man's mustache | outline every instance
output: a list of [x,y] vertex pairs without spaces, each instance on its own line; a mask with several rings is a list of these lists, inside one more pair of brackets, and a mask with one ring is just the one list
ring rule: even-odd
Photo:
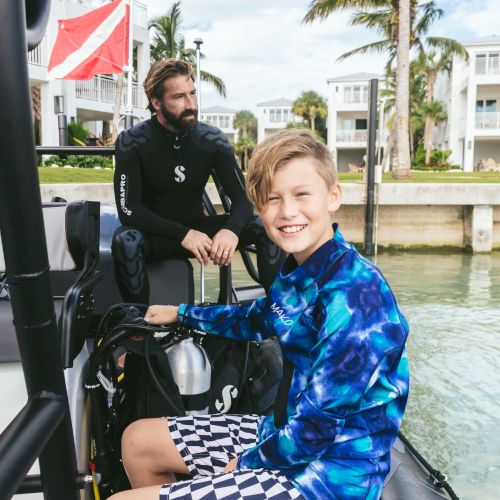
[[197,110],[186,110],[182,112],[179,117],[180,118],[192,116],[196,116],[197,114]]

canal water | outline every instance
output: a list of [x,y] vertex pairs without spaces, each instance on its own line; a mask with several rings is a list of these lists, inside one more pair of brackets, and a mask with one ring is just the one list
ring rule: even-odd
[[[433,466],[448,475],[451,485],[461,499],[495,500],[500,498],[500,252],[486,255],[399,253],[379,255],[376,262],[387,278],[411,327],[408,346],[411,374],[411,392],[403,426],[403,430],[417,449]],[[207,299],[215,301],[217,297],[217,268],[208,265],[206,272]],[[236,283],[249,283],[240,260],[233,265],[233,278]]]

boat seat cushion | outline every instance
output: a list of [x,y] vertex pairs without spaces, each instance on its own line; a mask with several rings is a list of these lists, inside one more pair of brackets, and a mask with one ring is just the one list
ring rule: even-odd
[[[66,242],[66,232],[65,228],[66,220],[66,203],[52,203],[43,205],[43,214],[49,261],[51,271],[66,271],[76,269],[75,263],[68,249]],[[5,273],[5,262],[3,250],[3,246],[0,244],[0,273]]]

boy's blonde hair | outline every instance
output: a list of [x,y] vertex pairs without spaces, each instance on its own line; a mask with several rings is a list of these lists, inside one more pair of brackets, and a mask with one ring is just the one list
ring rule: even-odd
[[337,182],[337,173],[335,163],[331,153],[325,145],[319,141],[307,129],[288,129],[276,133],[267,138],[257,146],[250,160],[246,180],[247,196],[259,211],[267,204],[267,198],[271,190],[273,176],[277,170],[283,167],[290,161],[297,158],[310,157],[318,173],[322,177],[329,188]]

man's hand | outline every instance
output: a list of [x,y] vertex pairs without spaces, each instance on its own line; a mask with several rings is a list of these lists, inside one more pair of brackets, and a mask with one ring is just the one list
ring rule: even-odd
[[178,319],[178,306],[173,306],[153,305],[148,308],[145,315],[145,320],[149,323],[155,325],[161,325],[175,323]]
[[237,246],[239,239],[233,231],[226,229],[220,229],[215,235],[213,239],[210,255],[210,259],[217,265],[221,266],[230,264]]
[[208,265],[208,256],[212,246],[212,240],[205,233],[192,229],[190,229],[184,238],[181,242],[182,247],[193,253],[195,257],[200,264]]
[[237,461],[238,461],[238,457],[235,457],[229,461],[226,465],[224,471],[225,473],[230,472],[236,469]]

